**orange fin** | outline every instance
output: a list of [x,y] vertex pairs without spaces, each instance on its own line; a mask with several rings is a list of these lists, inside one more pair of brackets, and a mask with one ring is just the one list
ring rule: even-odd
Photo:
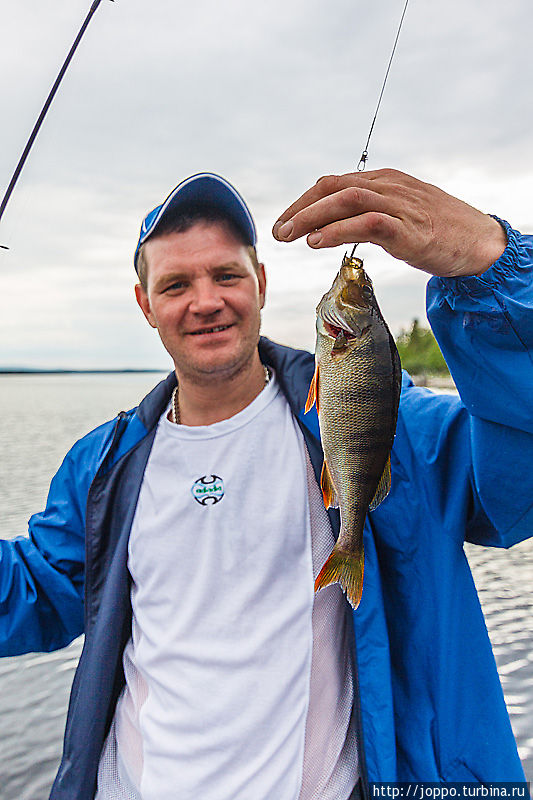
[[335,490],[326,460],[324,458],[321,475],[321,486],[324,503],[326,509],[332,507],[339,508]]
[[314,404],[316,404],[317,414],[319,410],[319,370],[318,363],[316,363],[315,370],[310,386],[308,395],[307,400],[305,406],[305,413],[308,413]]
[[386,498],[389,493],[391,486],[391,467],[390,456],[389,454],[383,473],[381,477],[374,496],[369,506],[369,510],[372,511]]
[[364,553],[353,554],[340,550],[336,544],[332,552],[322,568],[315,582],[315,592],[331,584],[338,582],[341,586],[354,610],[358,607],[362,596],[364,565]]

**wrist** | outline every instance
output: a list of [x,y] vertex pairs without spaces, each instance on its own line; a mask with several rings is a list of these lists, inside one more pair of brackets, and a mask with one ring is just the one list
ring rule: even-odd
[[465,277],[470,276],[479,276],[486,272],[503,254],[507,246],[508,240],[507,230],[497,217],[490,215],[486,215],[486,225],[478,240],[476,249],[473,259],[460,274]]

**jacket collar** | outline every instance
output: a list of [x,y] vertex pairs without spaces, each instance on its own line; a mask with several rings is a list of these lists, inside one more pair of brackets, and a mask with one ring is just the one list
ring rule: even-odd
[[[265,337],[260,337],[258,349],[261,361],[275,370],[277,379],[284,394],[295,416],[300,417],[306,399],[313,368],[312,358],[308,352],[302,350],[298,350],[278,344]],[[151,430],[157,423],[168,404],[173,390],[177,382],[175,373],[171,372],[165,379],[158,384],[142,401],[137,409],[137,415],[141,420],[147,430]]]
[[173,390],[177,383],[175,372],[171,372],[167,377],[155,386],[148,395],[147,394],[138,407],[136,413],[148,431],[154,427],[163,413],[169,402]]

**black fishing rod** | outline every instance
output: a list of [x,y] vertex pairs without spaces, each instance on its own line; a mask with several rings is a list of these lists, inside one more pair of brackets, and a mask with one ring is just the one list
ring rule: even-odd
[[[76,50],[94,14],[102,0],[94,0],[73,44],[52,87],[33,129],[11,179],[5,194],[0,205],[0,221],[1,219],[32,147],[61,82],[68,68]],[[1,249],[10,249],[4,245],[0,245]]]

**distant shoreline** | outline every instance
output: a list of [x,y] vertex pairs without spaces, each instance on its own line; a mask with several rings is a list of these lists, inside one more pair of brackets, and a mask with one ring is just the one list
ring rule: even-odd
[[74,374],[137,374],[158,373],[170,371],[167,369],[99,369],[44,369],[22,368],[0,368],[0,375],[51,375]]
[[[16,368],[5,368],[0,368],[0,376],[41,375],[62,375],[85,374],[89,375],[122,374],[157,374],[170,372],[171,368],[127,369],[40,369],[18,367]],[[413,382],[418,386],[442,389],[456,389],[453,379],[448,375],[412,375]]]
[[453,378],[449,375],[410,375],[415,385],[422,387],[446,390],[452,390],[456,388]]

